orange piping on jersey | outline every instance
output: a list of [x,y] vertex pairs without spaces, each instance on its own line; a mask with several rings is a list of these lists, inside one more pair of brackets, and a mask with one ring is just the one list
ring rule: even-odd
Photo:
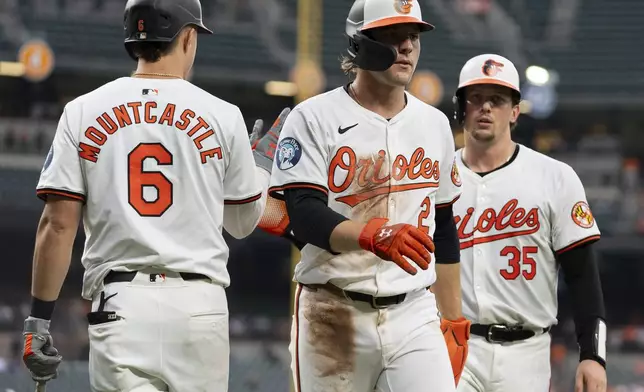
[[47,195],[54,195],[61,196],[85,202],[85,196],[80,194],[67,191],[49,188],[37,189],[36,193],[39,198],[46,200]]
[[437,204],[436,203],[435,208],[442,208],[447,207],[454,204],[460,197],[460,195],[458,195],[452,200],[450,202]]
[[283,198],[281,197],[276,197],[277,192],[281,192],[287,189],[306,188],[312,189],[323,192],[326,195],[328,195],[328,190],[321,186],[315,184],[298,182],[299,183],[292,183],[281,186],[270,187],[268,191],[271,196],[277,198]]
[[598,240],[602,237],[599,235],[593,235],[580,240],[575,242],[569,245],[562,249],[555,252],[558,255],[562,253],[572,249],[586,243]]
[[253,202],[261,198],[261,193],[244,199],[238,200],[225,200],[224,203],[226,205],[238,205]]
[[390,194],[419,189],[439,187],[439,184],[434,182],[427,182],[423,183],[417,183],[388,186],[384,186],[355,194],[339,197],[334,200],[346,204],[351,207],[353,207],[371,198],[385,194]]

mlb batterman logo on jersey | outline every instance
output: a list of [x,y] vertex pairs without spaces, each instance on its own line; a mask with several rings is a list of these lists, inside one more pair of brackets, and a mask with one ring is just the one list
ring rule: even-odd
[[280,170],[287,170],[295,166],[299,161],[301,157],[302,152],[300,143],[295,139],[291,137],[287,137],[282,140],[279,144],[277,150],[277,165]]
[[573,221],[578,225],[583,228],[591,228],[594,223],[594,218],[590,209],[589,205],[583,201],[579,201],[573,206],[571,214]]

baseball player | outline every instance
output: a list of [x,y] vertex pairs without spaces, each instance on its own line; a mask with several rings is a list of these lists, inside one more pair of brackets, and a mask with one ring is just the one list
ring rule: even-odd
[[600,237],[600,232],[587,202],[583,184],[570,166],[512,141],[511,132],[517,122],[521,97],[518,72],[510,60],[495,54],[484,54],[470,59],[462,68],[455,96],[456,119],[465,128],[464,148],[456,152],[456,160],[463,185],[463,194],[453,207],[460,242],[462,266],[463,313],[472,323],[468,359],[457,391],[502,391],[547,392],[550,384],[550,329],[557,321],[557,280],[559,267],[572,294],[578,343],[580,348],[580,363],[577,371],[575,391],[606,391],[606,337],[605,312],[597,264],[593,256],[593,245]]
[[61,358],[54,347],[49,327],[55,303],[69,268],[72,246],[82,214],[86,238],[82,262],[85,269],[82,296],[93,303],[88,315],[90,348],[89,367],[91,390],[96,392],[159,391],[227,391],[228,378],[228,313],[225,289],[231,282],[227,270],[228,248],[222,235],[222,227],[236,238],[244,238],[253,231],[263,213],[270,177],[274,148],[287,108],[267,135],[259,135],[261,122],[256,123],[252,152],[241,111],[235,106],[217,98],[185,81],[194,63],[198,33],[212,34],[202,23],[199,0],[128,0],[125,9],[125,48],[139,66],[132,77],[122,77],[66,104],[37,186],[37,195],[46,202],[37,233],[34,260],[31,313],[24,325],[24,361],[36,381],[45,382],[56,377]]
[[270,195],[285,200],[293,236],[304,244],[294,278],[298,282],[290,347],[294,380],[297,391],[347,391],[358,392],[385,391],[453,391],[465,360],[469,324],[461,315],[459,251],[451,205],[460,195],[460,184],[454,181],[454,145],[448,118],[441,112],[406,93],[405,88],[414,73],[420,50],[420,33],[432,30],[433,26],[423,21],[419,4],[409,0],[356,0],[345,23],[350,45],[343,66],[353,80],[348,84],[307,100],[295,107],[287,119],[279,141],[271,181]]

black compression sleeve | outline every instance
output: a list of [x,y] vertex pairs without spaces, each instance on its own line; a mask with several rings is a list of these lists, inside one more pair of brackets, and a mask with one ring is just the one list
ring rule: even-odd
[[557,260],[560,264],[564,275],[564,280],[568,287],[571,296],[574,313],[575,328],[580,349],[580,360],[591,359],[596,361],[605,367],[605,341],[606,337],[605,324],[605,310],[601,285],[597,263],[592,244],[587,243],[557,255]]
[[284,198],[290,221],[291,228],[295,237],[300,241],[311,244],[335,254],[332,250],[329,243],[331,234],[337,225],[348,219],[348,218],[332,210],[328,206],[328,196],[322,191],[309,188],[289,188],[284,191]]
[[443,264],[451,264],[460,262],[460,244],[454,218],[452,204],[441,208],[436,208],[436,212],[435,219],[436,227],[433,240],[435,244],[435,253],[436,263]]

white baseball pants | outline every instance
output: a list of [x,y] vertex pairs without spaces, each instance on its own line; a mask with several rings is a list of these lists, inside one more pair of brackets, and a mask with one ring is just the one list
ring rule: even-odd
[[550,335],[546,333],[521,341],[501,344],[488,342],[482,337],[470,335],[468,356],[464,370],[457,389],[458,392],[549,392],[551,371],[550,364]]
[[[105,285],[106,311],[114,311],[121,319],[89,326],[90,353],[89,364],[91,392],[185,392],[225,392],[228,388],[229,354],[228,313],[227,301],[224,288],[203,280],[185,281],[177,274],[168,274],[151,282],[150,275],[139,272],[132,282],[116,282]],[[100,292],[92,301],[92,312],[98,309]]]
[[449,392],[455,390],[453,374],[444,338],[441,331],[433,295],[425,289],[409,294],[403,303],[383,309],[373,309],[368,303],[349,300],[322,289],[313,290],[299,285],[296,295],[290,347],[294,383],[297,392]]

